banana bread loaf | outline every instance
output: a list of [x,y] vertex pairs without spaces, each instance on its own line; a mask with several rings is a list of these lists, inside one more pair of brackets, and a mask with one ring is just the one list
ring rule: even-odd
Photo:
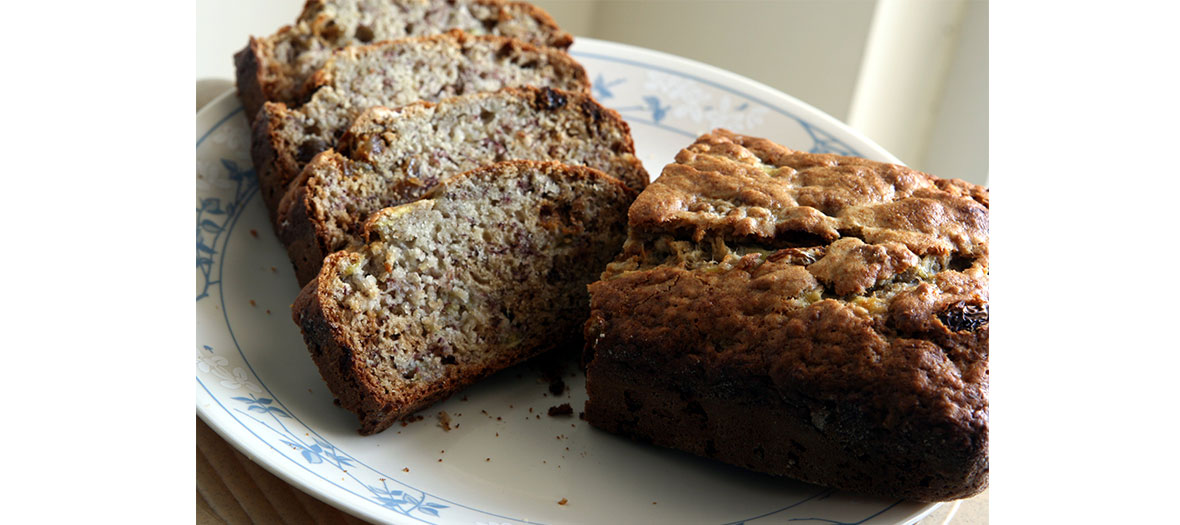
[[755,470],[855,492],[924,501],[964,498],[982,491],[988,484],[988,190],[962,181],[941,179],[903,167],[849,157],[793,151],[765,140],[714,130],[683,151],[637,199],[629,212],[630,235],[621,254],[591,287],[591,315],[585,327],[588,399],[585,417],[598,428]]
[[334,50],[347,46],[373,43],[407,37],[435,34],[457,29],[473,34],[490,34],[513,37],[536,45],[566,48],[572,43],[572,37],[560,29],[548,14],[528,3],[497,0],[308,0],[295,23],[266,38],[251,37],[246,47],[235,55],[238,93],[249,121],[253,121],[265,101],[274,101],[297,105],[307,96],[307,80],[327,60]]
[[496,36],[470,36],[456,30],[445,34],[403,39],[366,46],[351,46],[337,51],[308,81],[316,89],[309,102],[293,108],[281,102],[267,102],[253,124],[252,156],[258,173],[260,190],[273,220],[277,215],[277,206],[289,183],[316,154],[335,145],[340,136],[363,110],[376,106],[396,107],[421,100],[433,101],[473,93],[496,91],[504,87],[532,85],[588,93],[590,85],[583,68],[565,52],[554,48],[538,47],[511,38]]
[[648,175],[635,155],[628,125],[614,111],[601,107],[586,94],[530,87],[453,98],[434,104],[421,102],[395,109],[373,108],[361,115],[341,139],[337,150],[329,150],[315,157],[291,186],[279,205],[278,235],[287,248],[301,285],[316,275],[324,257],[359,240],[362,226],[369,215],[383,208],[416,200],[443,178],[501,160],[549,160],[595,168],[616,178],[636,191],[646,186]]
[[483,377],[545,351],[562,347],[579,348],[589,300],[585,289],[620,248],[625,237],[626,212],[636,193],[600,171],[551,162],[509,161],[484,167],[446,180],[423,199],[376,213],[366,222],[367,245],[329,255],[319,276],[302,290],[293,307],[293,316],[325,381],[342,406],[358,415],[364,435],[381,431],[399,419],[444,398]]

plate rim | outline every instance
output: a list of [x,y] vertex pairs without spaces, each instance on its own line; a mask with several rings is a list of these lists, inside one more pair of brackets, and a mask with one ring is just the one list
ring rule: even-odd
[[[758,102],[764,106],[806,125],[805,118],[822,126],[825,133],[836,131],[849,137],[859,145],[854,150],[856,155],[900,165],[905,165],[885,149],[849,125],[797,98],[760,82],[713,65],[665,52],[633,45],[579,36],[569,51],[572,56],[608,60],[683,76]],[[289,459],[248,429],[237,430],[232,423],[245,424],[228,414],[228,410],[197,376],[196,414],[219,436],[241,453],[273,474],[318,499],[356,517],[375,522],[405,524],[424,521],[415,517],[398,514],[376,506],[370,501],[336,484],[321,485],[327,480],[308,470],[278,459]],[[222,124],[245,110],[222,107],[236,103],[236,87],[230,87],[200,108],[196,114],[197,135],[196,148],[200,148],[205,139]],[[943,505],[939,502],[925,505],[916,512],[902,518],[901,523],[916,523]],[[726,83],[720,83],[684,70],[695,70],[724,79]],[[527,520],[503,516],[468,507],[492,518],[498,517],[531,523]],[[262,440],[265,447],[255,447],[255,440]],[[791,110],[781,107],[784,101]],[[747,91],[734,90],[735,86]]]
[[[317,499],[357,518],[377,523],[392,523],[398,525],[415,523],[409,517],[383,513],[372,504],[355,504],[346,489],[334,484],[323,486],[308,469],[283,461],[288,458],[277,452],[270,443],[255,434],[240,421],[228,414],[229,409],[210,391],[198,375],[196,381],[196,403],[197,415],[211,429],[237,451],[272,474]],[[197,138],[195,149],[199,149],[204,142],[217,128],[244,111],[236,99],[236,88],[228,88],[225,92],[215,97],[198,110],[195,117]],[[230,220],[235,223],[240,216],[240,212]],[[228,106],[239,105],[237,109],[226,108]],[[200,198],[199,193],[194,193],[194,197]]]
[[[704,79],[694,75],[628,59],[590,53],[578,49],[578,42],[586,42],[594,46],[617,49],[621,53],[632,53],[636,55],[645,55],[659,61],[675,63],[687,68],[699,69],[724,78],[733,83],[744,84],[771,98],[784,99],[804,112],[807,117],[848,135],[867,146],[870,151],[858,152],[858,156],[889,163],[905,166],[902,161],[863,133],[810,104],[789,94],[758,81],[708,63],[661,51],[634,45],[586,37],[578,37],[568,52],[574,56],[589,56],[656,69],[691,78],[735,94],[749,98],[749,94],[736,91],[729,86]],[[801,117],[769,103],[764,100],[758,100],[764,105],[792,118],[802,121]]]

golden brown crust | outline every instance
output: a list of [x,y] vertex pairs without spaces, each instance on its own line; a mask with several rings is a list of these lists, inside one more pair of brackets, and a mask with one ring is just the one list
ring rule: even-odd
[[672,231],[700,238],[712,234],[756,242],[770,242],[793,235],[804,235],[824,243],[840,238],[842,230],[871,242],[900,241],[917,255],[945,254],[956,251],[975,256],[986,256],[987,216],[987,190],[961,181],[946,181],[908,168],[851,157],[800,152],[759,139],[740,136],[726,130],[714,130],[677,155],[677,162],[666,167],[657,183],[639,196],[629,215],[631,225],[639,231]]
[[858,238],[843,238],[837,240],[827,247],[824,257],[806,268],[821,282],[830,283],[834,293],[839,296],[862,295],[879,282],[886,281],[920,264],[920,259],[902,245],[898,243],[866,244]]
[[[927,501],[963,498],[987,488],[988,467],[988,190],[959,181],[947,181],[898,166],[845,157],[800,153],[761,139],[716,130],[685,149],[637,199],[630,211],[631,236],[623,253],[591,288],[592,312],[586,327],[590,423],[602,428],[762,471],[853,491]],[[762,406],[763,427],[780,429],[786,434],[762,433],[747,411]],[[756,439],[734,433],[737,428],[766,438]]]

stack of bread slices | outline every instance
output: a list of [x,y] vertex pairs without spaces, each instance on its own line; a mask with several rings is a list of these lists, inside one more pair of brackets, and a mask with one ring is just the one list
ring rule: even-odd
[[581,348],[581,326],[589,314],[587,289],[626,240],[627,208],[650,179],[636,156],[627,123],[591,98],[586,71],[564,51],[573,41],[546,13],[526,3],[497,0],[309,0],[295,23],[266,38],[253,38],[235,57],[238,93],[252,126],[252,153],[263,199],[303,288],[293,305],[293,316],[323,377],[343,407],[357,414],[364,434],[376,432],[490,374],[540,353],[563,347]]

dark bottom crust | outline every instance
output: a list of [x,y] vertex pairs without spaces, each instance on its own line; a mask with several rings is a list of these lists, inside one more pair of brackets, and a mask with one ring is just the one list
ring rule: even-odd
[[987,487],[988,460],[986,444],[969,459],[939,457],[938,450],[927,447],[921,452],[905,437],[857,428],[855,411],[831,407],[834,418],[823,432],[812,422],[814,401],[783,399],[779,396],[759,396],[704,384],[676,375],[633,367],[607,357],[608,349],[599,348],[587,367],[587,390],[586,419],[595,427],[630,438],[710,458],[755,471],[792,478],[852,492],[918,501],[946,501],[975,495]]
[[292,186],[279,207],[276,229],[279,238],[286,248],[294,269],[298,282],[302,286],[316,278],[322,266],[324,258],[328,255],[320,244],[314,224],[308,214],[306,185],[297,183]]
[[379,403],[371,385],[364,384],[357,372],[362,365],[358,363],[352,350],[342,343],[333,330],[317,294],[317,287],[314,281],[302,290],[292,306],[293,319],[300,328],[311,355],[323,379],[342,407],[358,415],[362,422],[363,430],[384,424],[381,428],[388,427],[393,421],[385,422],[383,415],[388,410]]
[[[360,435],[370,435],[378,433],[404,418],[438,403],[496,373],[551,351],[556,353],[564,350],[554,350],[548,347],[529,349],[517,352],[500,354],[496,361],[468,369],[458,377],[437,382],[431,385],[431,392],[424,397],[417,399],[411,404],[400,406],[387,405],[384,412],[370,412],[359,414],[361,421]],[[579,348],[582,342],[579,337],[576,342],[569,343],[568,349]],[[573,353],[567,349],[565,353]]]
[[[269,216],[278,234],[281,220],[281,203],[287,192],[292,170],[278,155],[278,151],[286,149],[288,145],[283,135],[271,132],[279,119],[274,111],[282,111],[286,108],[281,104],[264,104],[251,128],[251,154],[259,184],[259,190],[268,211]],[[301,284],[307,281],[301,280]]]
[[263,106],[265,99],[259,79],[261,73],[262,49],[261,42],[251,36],[248,45],[234,55],[236,82],[238,96],[243,105],[245,115],[249,123],[253,124],[257,113]]
[[[272,133],[272,128],[277,125],[278,118],[267,105],[268,99],[259,77],[262,73],[260,63],[265,59],[261,42],[252,38],[249,45],[235,55],[238,94],[247,117],[251,132],[251,155],[259,185],[259,190],[273,225],[277,227],[279,205],[286,191],[288,183],[295,174],[289,165],[279,162],[278,151],[287,149],[288,145],[281,135]],[[281,103],[273,110],[282,112],[287,107]]]
[[370,435],[386,429],[401,419],[445,399],[488,376],[551,350],[572,354],[584,344],[576,324],[554,333],[568,333],[569,337],[557,337],[543,345],[499,354],[495,361],[470,367],[454,377],[431,384],[429,390],[410,393],[406,396],[384,392],[379,386],[365,382],[369,375],[363,359],[335,333],[318,297],[316,280],[313,279],[301,292],[292,306],[293,319],[300,328],[309,351],[323,379],[341,406],[357,415],[360,421],[359,434]]

